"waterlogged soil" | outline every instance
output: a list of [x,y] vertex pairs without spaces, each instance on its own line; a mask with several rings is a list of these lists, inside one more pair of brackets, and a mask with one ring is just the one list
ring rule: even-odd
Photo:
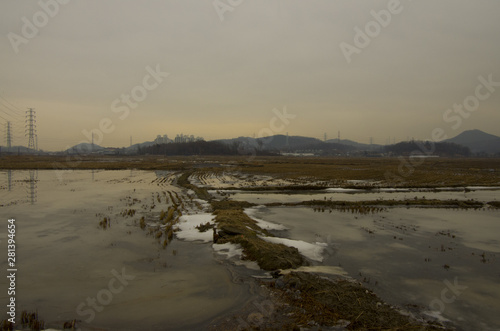
[[500,320],[497,313],[500,308],[500,292],[498,285],[500,270],[500,243],[498,236],[500,229],[500,213],[499,209],[468,210],[407,208],[395,207],[382,212],[363,214],[357,212],[322,209],[311,207],[262,207],[254,209],[253,215],[266,221],[284,224],[289,229],[274,234],[297,240],[328,243],[324,261],[316,264],[340,266],[355,278],[386,301],[412,311],[423,317],[436,316],[442,320],[450,320],[459,330],[499,330]]
[[[16,218],[16,266],[18,270],[16,282],[16,300],[19,317],[22,310],[33,311],[37,310],[46,327],[61,329],[65,321],[77,320],[77,327],[87,330],[136,330],[159,329],[180,330],[204,328],[213,320],[243,305],[252,298],[251,285],[241,281],[237,283],[231,269],[216,259],[210,243],[189,242],[173,239],[165,248],[161,243],[164,239],[157,239],[138,226],[140,215],[145,215],[148,222],[157,218],[161,210],[167,210],[172,203],[166,201],[165,191],[181,193],[181,189],[171,185],[164,178],[169,174],[126,170],[122,171],[81,171],[67,172],[59,179],[53,171],[13,171],[10,175],[10,185],[6,173],[2,177],[1,203],[0,212],[3,218]],[[8,299],[7,291],[0,292],[0,304],[5,307]],[[6,227],[0,243],[2,251],[6,253]],[[104,217],[111,220],[106,229],[98,225]],[[7,269],[6,254],[0,258],[0,268]],[[122,211],[132,209],[136,211],[135,216],[122,216]],[[6,289],[6,282],[2,279],[0,286]]]
[[248,192],[236,192],[219,190],[218,192],[237,201],[245,201],[256,204],[283,203],[293,203],[311,200],[357,201],[384,200],[392,200],[423,199],[454,200],[452,199],[465,200],[471,199],[485,203],[491,201],[500,201],[500,188],[471,188],[442,188],[441,190],[429,189],[401,189],[397,191],[389,189],[375,189],[371,190],[353,189],[337,189],[334,193],[328,190],[291,192],[274,192],[264,193],[260,191]]
[[[38,311],[46,326],[61,329],[65,321],[77,320],[77,326],[84,330],[205,329],[295,329],[300,327],[319,330],[319,324],[330,325],[330,329],[431,329],[435,326],[420,327],[428,320],[438,320],[458,330],[498,330],[500,326],[496,313],[499,309],[500,295],[498,288],[500,243],[498,239],[500,210],[495,207],[500,191],[490,188],[455,190],[366,191],[341,189],[304,191],[301,185],[309,180],[303,177],[275,178],[262,170],[296,169],[292,162],[270,167],[274,160],[263,160],[261,165],[225,160],[225,167],[237,168],[237,172],[211,174],[211,168],[196,171],[190,164],[201,160],[169,160],[162,171],[121,170],[117,171],[82,170],[74,171],[5,171],[0,174],[0,212],[6,218],[15,217],[17,226],[17,311]],[[358,202],[377,199],[396,200],[460,199],[481,201],[481,209],[452,209],[397,205],[372,208],[335,208],[334,201]],[[199,214],[204,220],[214,210],[213,220],[205,224],[206,229],[217,228],[219,243],[179,240],[173,231],[182,214]],[[321,260],[310,260],[289,247],[272,245],[260,237],[271,235],[324,246]],[[223,182],[246,189],[261,183],[281,186],[296,185],[294,192],[270,192],[206,191],[211,185]],[[229,251],[242,248],[244,261],[237,256],[227,259],[215,252],[217,244],[234,245]],[[286,230],[261,230],[253,219],[284,225]],[[271,274],[258,269],[277,269],[271,262],[280,262],[275,256],[283,256],[283,268],[301,268]],[[311,167],[323,168],[330,165],[309,159]],[[414,318],[403,317],[391,305],[396,305]],[[263,203],[289,204],[281,207],[254,206]],[[8,268],[4,256],[0,261],[0,268]],[[5,293],[0,295],[0,304],[9,300]],[[6,252],[5,233],[0,244]],[[318,178],[315,186],[324,185],[323,178]],[[349,161],[348,168],[361,167]],[[318,199],[317,205],[303,202]],[[355,184],[363,186],[371,178]],[[206,204],[195,196],[211,201]]]

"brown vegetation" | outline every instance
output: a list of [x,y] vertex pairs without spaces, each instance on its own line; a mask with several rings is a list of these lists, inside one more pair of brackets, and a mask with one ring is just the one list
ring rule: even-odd
[[[251,174],[262,174],[291,179],[308,178],[338,183],[343,186],[348,185],[348,180],[364,180],[392,184],[399,187],[429,187],[478,185],[495,186],[500,185],[500,158],[436,158],[417,160],[400,159],[387,157],[383,158],[287,157],[277,156],[249,158],[244,156],[198,156],[169,158],[160,156],[22,156],[1,156],[0,161],[0,169],[50,169],[54,170],[77,169],[99,169],[116,170],[129,169],[152,170],[195,170],[199,164],[208,162],[230,166],[231,170]],[[187,177],[179,179],[178,185],[184,186],[190,173],[185,172]],[[208,198],[201,190],[201,196]]]
[[252,261],[256,261],[260,267],[265,270],[271,270],[296,268],[307,263],[296,248],[286,246],[282,244],[278,244],[270,243],[260,238],[258,235],[265,236],[271,236],[268,232],[260,228],[252,218],[248,217],[243,211],[243,207],[248,203],[240,203],[232,201],[225,201],[212,203],[216,217],[215,221],[217,225],[218,232],[214,236],[214,241],[220,244],[228,242],[241,245],[245,254],[244,258]]
[[264,283],[285,303],[278,308],[280,315],[290,316],[289,328],[308,327],[312,325],[331,326],[342,324],[349,330],[443,330],[442,326],[426,325],[417,322],[402,314],[394,308],[386,304],[372,292],[367,290],[357,282],[339,279],[333,280],[310,273],[292,272],[271,282]]

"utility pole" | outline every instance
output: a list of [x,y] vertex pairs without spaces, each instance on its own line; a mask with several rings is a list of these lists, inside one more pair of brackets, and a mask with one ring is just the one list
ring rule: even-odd
[[35,140],[36,130],[36,117],[35,112],[32,108],[28,108],[28,110],[26,113],[26,128],[25,135],[27,132],[28,138],[28,149],[36,150]]

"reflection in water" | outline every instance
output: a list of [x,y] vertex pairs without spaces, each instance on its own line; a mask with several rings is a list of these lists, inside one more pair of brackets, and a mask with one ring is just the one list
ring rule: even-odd
[[30,177],[28,183],[29,190],[28,195],[28,199],[33,206],[36,203],[37,199],[37,183],[36,183],[38,179],[38,170],[29,170],[29,175]]
[[[94,171],[94,182],[91,171],[74,171],[66,173],[63,180],[59,181],[54,171],[33,171],[12,171],[12,192],[7,191],[6,176],[1,186],[0,214],[15,218],[19,228],[16,237],[21,244],[17,247],[19,259],[16,263],[23,272],[16,278],[16,305],[22,309],[38,311],[48,326],[60,330],[63,321],[76,320],[82,330],[166,330],[206,329],[214,318],[223,316],[243,306],[254,297],[250,285],[235,278],[231,266],[226,266],[216,259],[210,243],[188,242],[175,239],[163,248],[158,239],[139,227],[139,219],[143,216],[149,221],[156,222],[162,210],[167,210],[172,205],[170,201],[155,199],[163,192],[176,190],[183,196],[179,189],[164,181],[158,187],[156,173],[141,171]],[[109,291],[114,271],[134,278],[126,286],[118,280],[111,285],[115,292]],[[104,231],[97,225],[105,217],[110,218],[113,226]],[[0,291],[0,305],[8,304],[7,291]],[[135,209],[136,216],[122,215],[124,209]],[[1,255],[0,264],[7,264],[7,254]],[[87,323],[91,311],[95,314],[95,318]],[[96,308],[86,300],[93,300]]]
[[11,191],[12,189],[12,170],[8,170],[7,172],[8,176],[8,191]]
[[324,265],[333,266],[341,265],[352,277],[356,278],[387,301],[402,306],[409,304],[422,306],[424,310],[436,310],[436,305],[431,304],[439,297],[447,284],[459,284],[467,287],[453,302],[449,301],[441,311],[443,316],[455,322],[461,330],[497,330],[500,325],[498,314],[498,304],[500,297],[498,286],[500,242],[497,235],[500,230],[499,211],[494,209],[470,210],[423,208],[392,208],[377,214],[344,213],[336,210],[330,212],[315,212],[313,208],[303,207],[261,207],[253,209],[255,217],[287,226],[288,230],[276,234],[295,240],[327,243],[331,249],[324,252]]

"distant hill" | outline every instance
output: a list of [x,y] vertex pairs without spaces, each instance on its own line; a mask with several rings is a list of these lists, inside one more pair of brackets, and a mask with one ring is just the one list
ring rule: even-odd
[[243,155],[236,144],[230,144],[219,141],[206,141],[202,140],[198,141],[181,143],[173,143],[155,144],[151,146],[141,148],[138,154],[165,155],[171,156],[184,155]]
[[105,150],[105,148],[95,144],[93,145],[90,143],[81,143],[71,147],[64,151],[64,153],[71,154],[88,154]]
[[477,153],[496,154],[500,153],[500,137],[486,133],[480,130],[469,130],[465,131],[453,138],[445,140],[445,142],[449,142],[457,144],[468,147],[472,153]]
[[449,142],[438,142],[434,143],[426,141],[427,142],[417,141],[412,141],[408,142],[402,142],[392,145],[388,145],[383,147],[384,152],[389,153],[393,155],[422,155],[449,156],[469,156],[471,153],[469,148],[465,146]]
[[232,139],[216,140],[229,146],[236,147],[241,154],[250,153],[254,151],[265,153],[288,152],[313,152],[320,155],[337,155],[347,153],[356,149],[356,148],[350,145],[338,144],[336,142],[326,143],[316,138],[299,136],[276,135],[260,138],[240,137]]
[[337,140],[339,139],[332,139],[325,141],[328,143],[335,143],[350,146],[352,146],[359,150],[377,150],[383,147],[382,145],[374,144],[365,144],[356,142],[351,140],[345,139]]
[[263,148],[269,150],[277,150],[290,149],[294,150],[307,148],[311,146],[322,142],[321,140],[314,138],[299,136],[274,135],[274,136],[259,138],[257,140],[257,144],[262,145]]
[[290,149],[292,150],[301,149],[308,146],[320,143],[322,142],[319,139],[307,137],[297,136],[273,135],[275,136],[261,137],[263,138],[240,137],[231,139],[227,139],[217,140],[216,141],[224,143],[228,145],[232,145],[241,146],[241,148],[255,148],[259,150],[286,150]]
[[126,148],[125,149],[125,153],[128,154],[134,154],[138,152],[140,148],[141,149],[147,147],[149,147],[155,145],[156,143],[152,141],[150,141],[148,142],[138,143]]

